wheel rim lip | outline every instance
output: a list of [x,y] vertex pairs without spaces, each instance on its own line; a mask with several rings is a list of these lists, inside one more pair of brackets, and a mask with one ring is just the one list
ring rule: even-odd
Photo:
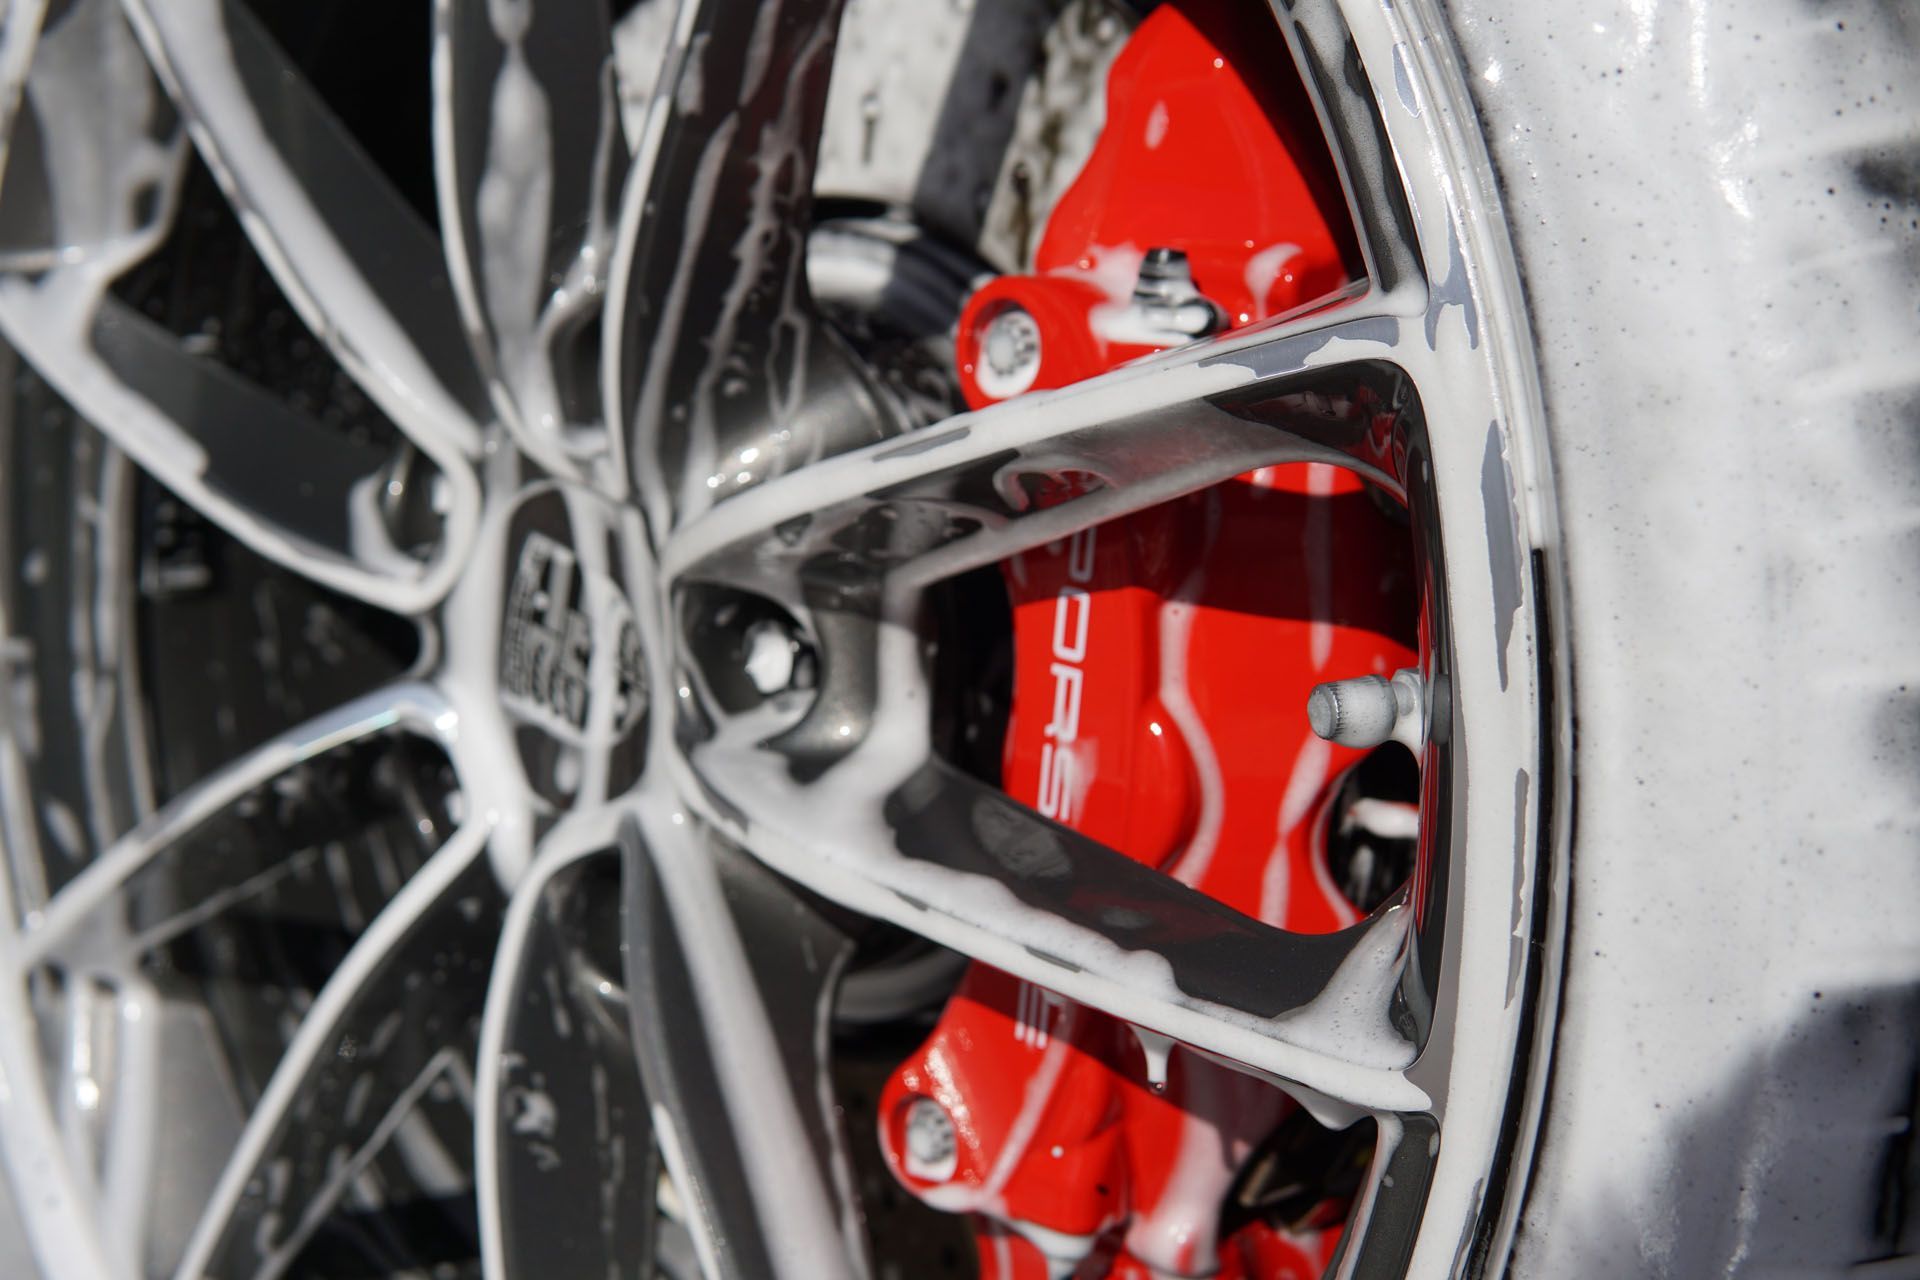
[[[1486,509],[1489,476],[1504,485],[1511,564],[1521,578],[1506,636],[1507,669],[1495,671],[1500,626],[1494,614],[1492,633],[1453,637],[1455,663],[1478,660],[1478,691],[1504,713],[1496,729],[1514,769],[1528,771],[1530,792],[1520,813],[1495,804],[1480,821],[1492,848],[1511,840],[1510,887],[1502,893],[1493,874],[1480,903],[1511,902],[1511,920],[1485,920],[1511,941],[1504,983],[1474,987],[1480,1019],[1499,1028],[1501,1051],[1489,1055],[1480,1082],[1499,1081],[1471,1099],[1472,1115],[1460,1116],[1460,1094],[1448,1093],[1454,1119],[1473,1122],[1475,1159],[1442,1160],[1430,1198],[1469,1223],[1483,1217],[1490,1226],[1473,1251],[1490,1266],[1507,1255],[1525,1193],[1544,1100],[1562,974],[1571,811],[1571,655],[1562,621],[1567,615],[1554,491],[1546,467],[1545,413],[1527,310],[1505,210],[1451,32],[1434,0],[1401,0],[1372,14],[1389,22],[1373,39],[1393,47],[1393,66],[1407,71],[1398,118],[1382,93],[1390,130],[1423,131],[1428,139],[1430,181],[1440,185],[1456,215],[1489,367],[1492,416],[1476,476],[1471,453],[1459,450],[1451,472],[1459,520],[1442,532],[1442,544],[1477,549],[1473,497]],[[1422,1229],[1411,1266],[1439,1274],[1462,1259],[1468,1240]],[[1491,1008],[1493,991],[1503,990],[1499,1009]],[[1473,690],[1456,689],[1456,708]],[[1402,159],[1402,173],[1420,172]]]
[[[1481,306],[1480,311],[1482,322],[1488,325],[1490,331],[1495,322],[1495,317],[1514,316],[1522,315],[1517,306],[1518,291],[1517,283],[1512,283],[1514,273],[1510,270],[1501,273],[1497,267],[1510,263],[1510,250],[1506,263],[1496,260],[1494,273],[1511,286],[1507,289],[1511,302],[1515,304],[1511,310],[1489,306]],[[1534,522],[1533,533],[1544,542],[1551,536],[1550,531],[1537,527],[1543,519],[1543,508],[1539,500],[1545,490],[1535,482],[1527,495],[1532,501],[1526,517]],[[1464,681],[1462,689],[1456,695],[1463,701],[1478,698],[1482,700],[1474,705],[1482,705],[1493,698],[1491,694],[1474,694],[1471,689],[1486,690],[1489,680],[1486,671],[1482,671],[1473,681]],[[1462,515],[1457,523],[1460,535],[1457,539],[1443,534],[1443,541],[1470,544],[1474,534],[1485,531]],[[1451,478],[1450,482],[1458,491],[1473,492],[1476,488],[1469,478],[1470,469],[1454,468],[1442,473]],[[1518,386],[1523,392],[1527,391],[1531,373],[1521,373],[1508,369],[1505,380]],[[1543,660],[1542,669],[1550,672],[1555,680],[1563,678],[1560,674],[1566,669],[1563,656],[1559,661],[1547,662]],[[1504,232],[1494,232],[1495,220],[1484,216],[1479,220],[1485,224],[1478,229],[1482,236],[1497,236],[1504,240]],[[1427,93],[1437,97],[1439,91],[1434,87],[1439,81],[1430,82],[1421,78],[1417,71],[1412,82],[1425,88]],[[1478,821],[1481,826],[1498,826],[1491,818],[1475,818],[1480,810],[1474,810],[1469,816],[1469,822]],[[1551,592],[1557,582],[1557,574],[1547,573],[1542,580],[1547,591]],[[1526,341],[1524,333],[1507,336],[1507,341],[1523,348]],[[1488,195],[1483,192],[1473,201],[1467,202],[1484,211]],[[1465,653],[1474,654],[1485,652],[1477,645],[1464,645],[1456,646]],[[1520,399],[1538,400],[1537,388],[1532,388],[1530,395],[1523,394]],[[1557,739],[1562,726],[1555,726],[1554,733],[1546,736]],[[1445,510],[1450,504],[1443,500],[1440,505],[1443,509],[1443,524]],[[1540,754],[1545,755],[1551,748],[1550,742]],[[1459,101],[1466,101],[1463,92],[1458,95]],[[1548,771],[1542,771],[1541,777],[1548,777]],[[1515,426],[1509,429],[1517,433],[1519,428]],[[1432,20],[1432,14],[1425,14],[1426,19]],[[1536,403],[1534,421],[1538,420]],[[1535,722],[1536,727],[1542,720],[1537,718]],[[1550,631],[1545,639],[1551,640]],[[1545,646],[1541,644],[1540,648],[1544,651]],[[1533,550],[1543,550],[1537,546]],[[1391,102],[1387,106],[1391,111]],[[1458,509],[1458,504],[1452,504]],[[1449,966],[1451,970],[1457,967]]]

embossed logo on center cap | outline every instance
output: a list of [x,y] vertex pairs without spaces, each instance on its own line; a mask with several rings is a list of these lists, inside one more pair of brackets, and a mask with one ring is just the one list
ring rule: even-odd
[[528,780],[538,794],[557,808],[571,807],[584,792],[596,798],[620,794],[637,779],[644,755],[644,735],[636,731],[647,710],[646,681],[639,629],[623,582],[624,560],[610,520],[587,496],[546,489],[534,492],[513,515],[506,542],[498,667],[499,697],[515,726],[515,740]]
[[640,691],[642,676],[638,631],[624,594],[610,580],[583,573],[573,549],[537,530],[523,541],[509,592],[501,652],[501,689],[507,704],[534,722],[542,722],[563,736],[588,729],[596,648],[610,640],[612,668],[613,732],[619,734],[630,728],[642,709]]

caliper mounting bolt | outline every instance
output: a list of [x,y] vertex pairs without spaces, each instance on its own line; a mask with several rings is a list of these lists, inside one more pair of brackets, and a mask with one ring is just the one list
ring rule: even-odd
[[1188,255],[1183,251],[1166,247],[1149,248],[1142,259],[1133,295],[1133,302],[1149,326],[1193,337],[1201,337],[1224,328],[1227,323],[1226,312],[1200,292],[1193,278]]

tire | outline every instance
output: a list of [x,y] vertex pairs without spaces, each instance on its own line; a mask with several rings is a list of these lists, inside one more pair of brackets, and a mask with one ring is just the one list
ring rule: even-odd
[[1539,1151],[1514,1258],[1516,1275],[1908,1274],[1917,1245],[1913,1217],[1920,862],[1915,860],[1915,514],[1920,482],[1920,32],[1911,8],[1889,4],[1598,5],[1579,10],[1467,0],[1447,12],[1481,116],[1529,303],[1558,497],[1574,667],[1575,809],[1564,982]]

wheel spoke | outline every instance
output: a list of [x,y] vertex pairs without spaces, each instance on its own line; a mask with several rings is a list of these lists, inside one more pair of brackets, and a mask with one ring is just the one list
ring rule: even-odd
[[[298,727],[254,749],[178,797],[120,839],[47,903],[17,945],[23,968],[54,961],[70,968],[113,970],[114,962],[158,945],[247,894],[265,890],[294,870],[296,862],[322,858],[325,838],[295,849],[285,840],[267,846],[249,840],[225,841],[221,858],[207,858],[191,839],[218,818],[229,817],[249,800],[271,795],[275,783],[303,764],[398,731],[444,740],[450,713],[446,703],[428,686],[409,685],[374,693]],[[265,808],[254,820],[276,820]]]
[[[1336,1271],[1340,1279],[1471,1269],[1488,1248],[1499,1258],[1508,1228],[1482,1217],[1493,1203],[1483,1171],[1496,1167],[1493,1185],[1522,1185],[1527,1159],[1523,1092],[1504,1067],[1518,1049],[1523,1070],[1539,1071],[1540,1049],[1526,1046],[1535,1001],[1551,998],[1528,971],[1556,961],[1523,926],[1544,884],[1553,884],[1553,794],[1571,732],[1552,705],[1554,643],[1540,589],[1552,560],[1550,494],[1540,481],[1538,408],[1520,289],[1465,76],[1447,40],[1433,40],[1420,12],[1376,0],[1340,0],[1332,5],[1274,5],[1333,147],[1374,290],[1395,296],[1414,354],[1424,429],[1408,469],[1418,572],[1424,583],[1423,661],[1437,716],[1422,764],[1421,843],[1412,890],[1417,929],[1409,952],[1406,1015],[1427,1046],[1408,1075],[1436,1100],[1434,1111],[1381,1115],[1378,1148]],[[1472,1259],[1455,1223],[1475,1223]],[[1475,744],[1472,789],[1463,750]]]
[[833,991],[852,942],[795,891],[704,830],[691,815],[645,807],[621,831],[628,940],[627,967],[635,1040],[649,1096],[670,1123],[661,1142],[710,1274],[722,1277],[864,1275],[864,1247],[824,1076],[826,1035]]
[[[37,1211],[23,1217],[35,1258],[52,1273],[87,1280],[108,1280],[128,1273],[109,1258],[116,1252],[96,1228],[101,1198],[69,1159],[70,1143],[47,1104],[47,1065],[31,1032],[0,1036],[0,1067],[9,1086],[0,1095],[0,1117],[8,1137],[0,1152],[13,1187],[34,1187]],[[22,970],[9,966],[4,981],[0,981],[0,1014],[11,1028],[33,1028],[37,1011],[29,995]],[[11,913],[10,887],[0,878],[0,907]]]
[[1347,203],[1358,235],[1368,278],[1379,292],[1420,291],[1424,286],[1424,271],[1408,205],[1373,85],[1378,69],[1364,66],[1353,46],[1345,17],[1336,4],[1273,5],[1332,150]]
[[492,379],[503,417],[524,449],[552,472],[579,477],[584,461],[616,496],[625,492],[624,453],[617,433],[605,432],[597,371],[599,320],[617,201],[630,159],[618,111],[611,32],[602,4],[569,0],[511,6],[441,2],[435,8],[435,103],[436,173],[447,254],[464,316]]
[[1411,928],[1404,899],[1340,934],[1297,935],[1265,925],[1056,823],[906,744],[907,727],[892,722],[875,728],[861,747],[798,783],[780,738],[728,732],[695,751],[692,762],[714,802],[716,820],[774,868],[857,912],[879,916],[1023,979],[1313,1094],[1309,1101],[1411,1111],[1429,1105],[1426,1093],[1403,1074],[1419,1049],[1392,1020]]
[[31,58],[4,141],[6,166],[0,197],[0,269],[42,271],[59,264],[86,263],[102,273],[115,273],[148,252],[166,226],[185,144],[179,125],[118,6],[108,0],[76,0],[42,30],[39,5],[13,5],[6,16],[7,58]]
[[314,1001],[251,1114],[176,1274],[183,1280],[214,1274],[280,1275],[433,1083],[463,1060],[476,1028],[501,905],[491,868],[482,857],[489,829],[477,821],[457,830],[372,922]]
[[[26,80],[47,5],[47,0],[16,0],[0,20],[0,176],[5,174],[23,87]],[[0,246],[5,244],[4,232],[0,232]]]
[[1404,379],[1393,362],[1419,359],[1400,344],[1400,321],[1361,300],[1272,329],[1172,352],[1060,390],[1024,396],[814,465],[719,505],[668,543],[662,567],[671,580],[717,579],[791,600],[794,581],[806,567],[885,578],[895,589],[924,585],[1268,464],[1304,461],[1331,462],[1354,469],[1395,491],[1402,490]]
[[649,1280],[658,1172],[647,1103],[633,1051],[620,970],[620,853],[610,838],[575,840],[558,827],[516,891],[506,914],[482,1025],[476,1080],[476,1169],[485,1275],[495,1278],[523,1276],[590,1277],[632,1273]]
[[[1459,174],[1487,162],[1465,138],[1478,124],[1447,113],[1444,101],[1460,88],[1433,94],[1434,81],[1460,77],[1447,52],[1427,40],[1411,39],[1392,5],[1371,0],[1343,0],[1330,4],[1273,4],[1274,9],[1328,139],[1359,240],[1369,287],[1383,297],[1394,297],[1396,314],[1420,317],[1429,351],[1453,341],[1468,349],[1480,349],[1482,292],[1494,284],[1469,278],[1462,241],[1473,237],[1472,221],[1486,221],[1488,211],[1462,207]],[[1448,311],[1457,311],[1458,335],[1442,335]],[[1518,296],[1509,300],[1518,313]]]
[[1415,1234],[1428,1197],[1441,1138],[1440,1125],[1430,1113],[1379,1116],[1375,1150],[1330,1274],[1333,1280],[1398,1280],[1406,1274]]
[[256,247],[308,324],[388,415],[420,444],[477,453],[486,402],[436,237],[342,127],[294,65],[238,0],[130,0],[127,10],[210,168],[233,200]]
[[101,299],[90,341],[105,374],[145,402],[167,423],[188,434],[203,460],[199,481],[223,502],[248,512],[271,513],[288,536],[346,564],[355,562],[355,506],[376,520],[383,482],[379,474],[391,459],[383,448],[341,437],[216,363],[191,355],[172,334],[111,296]]
[[926,739],[926,687],[913,620],[921,586],[1274,462],[1324,461],[1352,468],[1424,512],[1422,480],[1408,469],[1424,455],[1424,426],[1406,366],[1432,374],[1431,351],[1400,341],[1401,321],[1372,295],[1288,322],[1175,352],[1062,390],[1009,401],[897,440],[825,461],[722,503],[667,544],[664,569],[673,582],[718,581],[780,599],[807,621],[820,661],[819,688],[804,714],[778,725],[755,713],[727,722],[692,748],[691,767],[725,830],[779,870],[844,905],[891,920],[984,962],[1288,1084],[1329,1112],[1421,1110],[1430,1097],[1404,1074],[1425,1042],[1432,1011],[1415,945],[1441,918],[1416,892],[1345,933],[1315,938],[1270,928],[1044,818],[932,758]]
[[634,476],[657,534],[722,497],[818,457],[882,437],[892,429],[889,416],[836,338],[813,316],[804,272],[816,151],[841,9],[840,0],[683,0],[676,37],[623,204],[614,265],[605,361],[610,419],[629,436]]
[[[170,224],[185,151],[130,32],[114,7],[88,0],[67,13],[44,38],[27,89],[35,148],[17,153],[0,205],[6,230],[21,237],[3,264],[20,273],[0,276],[0,329],[57,391],[145,469],[252,549],[333,589],[393,610],[418,611],[444,592],[458,569],[478,516],[478,488],[465,462],[438,429],[419,430],[420,416],[398,417],[427,457],[416,465],[359,445],[189,348],[107,292],[115,277],[146,255]],[[418,541],[436,546],[425,560],[412,553]],[[94,122],[104,116],[115,126],[104,135]]]
[[[478,522],[478,489],[463,460],[444,454],[430,477],[406,475],[383,450],[355,444],[212,361],[190,353],[180,340],[98,289],[98,282],[86,271],[53,271],[32,282],[21,276],[0,278],[0,329],[64,397],[157,479],[250,548],[316,582],[387,609],[414,613],[444,593],[463,562],[464,546]],[[395,495],[437,482],[445,508],[430,561],[418,559],[397,544],[413,540],[404,528],[414,517],[396,512]]]

